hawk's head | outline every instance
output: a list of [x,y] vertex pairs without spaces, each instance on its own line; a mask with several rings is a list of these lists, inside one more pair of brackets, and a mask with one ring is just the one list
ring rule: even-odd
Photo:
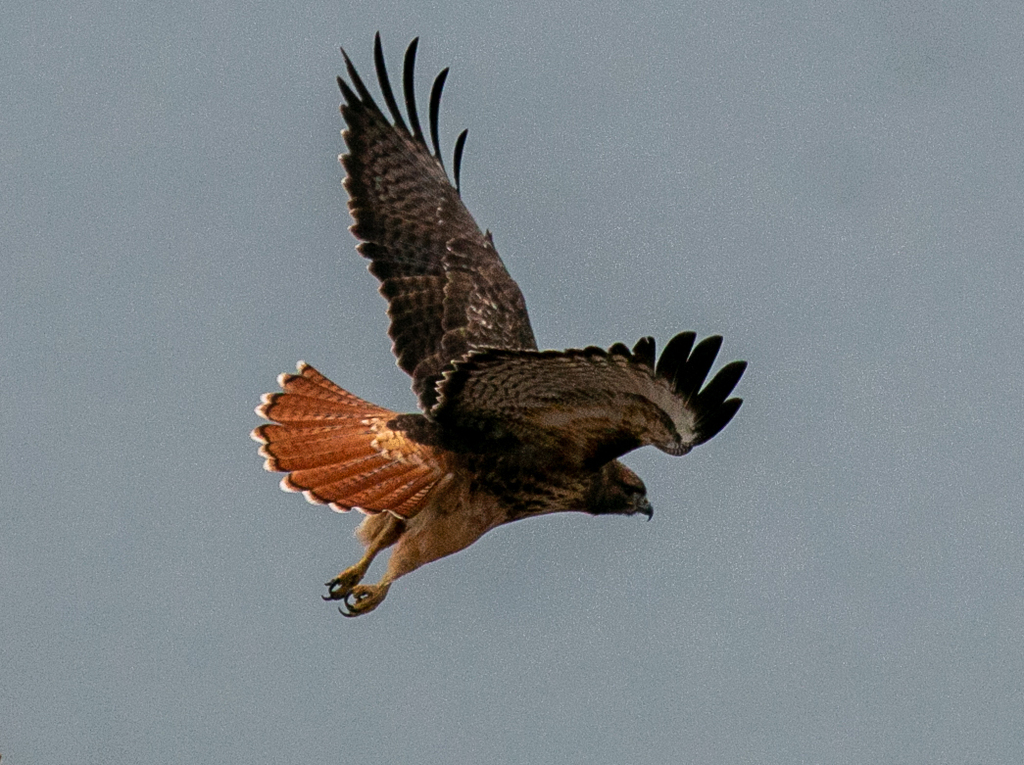
[[586,511],[592,514],[619,514],[630,515],[641,514],[647,516],[648,520],[653,516],[653,510],[647,498],[646,488],[642,480],[632,471],[616,459],[603,466],[595,477],[588,496]]

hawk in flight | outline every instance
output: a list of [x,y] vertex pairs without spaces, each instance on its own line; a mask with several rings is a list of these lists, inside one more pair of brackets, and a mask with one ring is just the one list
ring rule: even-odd
[[[739,410],[742,400],[729,397],[745,369],[745,361],[726,364],[705,384],[722,342],[718,335],[697,342],[692,331],[675,335],[656,360],[654,339],[645,336],[631,349],[620,343],[607,348],[538,351],[522,294],[496,252],[490,233],[481,231],[459,196],[459,173],[466,131],[456,139],[451,183],[443,165],[438,138],[438,111],[447,68],[435,79],[429,101],[429,145],[419,120],[414,93],[415,39],[405,54],[403,80],[404,116],[390,84],[378,34],[374,51],[376,73],[387,114],[378,106],[343,49],[349,82],[339,77],[347,153],[341,156],[358,252],[366,258],[388,304],[389,331],[398,365],[411,375],[420,413],[400,414],[361,400],[301,361],[296,373],[279,376],[282,392],[266,394],[256,412],[270,422],[252,431],[268,470],[286,472],[280,486],[342,513],[356,508],[366,515],[356,532],[366,551],[360,560],[327,583],[327,600],[340,601],[345,616],[365,614],[380,605],[395,580],[423,565],[466,548],[491,529],[521,518],[575,510],[594,515],[653,515],[642,480],[616,458],[648,443],[672,455],[682,455],[719,433]],[[393,545],[385,576],[375,586],[360,583],[376,554]]]

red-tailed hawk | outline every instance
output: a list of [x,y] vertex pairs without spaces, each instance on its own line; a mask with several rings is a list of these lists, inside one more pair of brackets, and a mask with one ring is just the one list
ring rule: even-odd
[[[466,131],[455,142],[452,186],[441,161],[437,129],[439,105],[447,68],[435,80],[429,101],[430,149],[418,119],[413,79],[417,39],[405,53],[403,87],[407,116],[402,114],[390,85],[378,34],[374,50],[377,78],[390,119],[380,110],[343,49],[350,84],[338,77],[348,152],[341,157],[355,236],[388,304],[389,331],[398,365],[410,375],[421,413],[400,414],[361,400],[300,361],[297,373],[280,375],[281,393],[266,394],[256,412],[271,422],[252,431],[268,470],[287,472],[280,486],[342,513],[356,507],[366,515],[356,532],[366,549],[360,561],[328,582],[326,599],[340,601],[345,616],[364,614],[380,605],[393,581],[427,563],[459,551],[499,525],[527,517],[565,511],[652,516],[643,481],[616,458],[647,443],[680,456],[719,433],[739,409],[742,400],[728,397],[745,370],[745,362],[729,363],[704,385],[722,341],[717,335],[696,343],[692,331],[674,336],[656,361],[654,339],[645,337],[632,347],[538,352],[522,294],[505,269],[488,233],[481,232],[459,196],[459,172]],[[360,584],[375,554],[394,545],[386,573],[377,585]]]

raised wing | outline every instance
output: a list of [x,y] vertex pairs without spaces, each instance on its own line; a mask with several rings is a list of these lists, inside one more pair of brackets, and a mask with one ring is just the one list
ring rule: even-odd
[[437,126],[441,92],[448,72],[447,68],[435,79],[430,98],[429,123],[433,153],[428,147],[418,117],[413,86],[417,38],[409,47],[405,56],[403,86],[408,124],[400,111],[389,81],[378,33],[375,42],[375,66],[382,95],[391,117],[390,121],[378,107],[343,49],[351,86],[337,78],[345,100],[340,109],[348,128],[342,132],[349,152],[339,158],[347,172],[344,184],[350,196],[349,207],[355,222],[350,230],[362,241],[356,249],[371,261],[369,269],[381,282],[380,293],[389,301],[390,335],[399,366],[413,377],[413,387],[424,410],[429,410],[437,400],[435,386],[443,370],[474,348],[536,349],[523,297],[498,256],[489,233],[482,233],[461,200],[458,190],[460,166],[466,131],[457,139],[453,167],[456,186],[450,184],[441,159]]
[[505,450],[516,444],[571,460],[577,454],[582,465],[595,468],[635,448],[650,444],[672,455],[682,455],[719,433],[741,407],[741,398],[728,398],[746,368],[746,362],[733,362],[723,367],[707,385],[703,385],[721,346],[721,336],[711,336],[694,347],[695,333],[685,332],[671,339],[655,367],[654,339],[645,337],[631,350],[619,343],[606,350],[594,347],[579,350],[543,351],[484,350],[456,363],[440,384],[440,399],[432,414],[440,425],[465,434],[475,443],[492,443]]

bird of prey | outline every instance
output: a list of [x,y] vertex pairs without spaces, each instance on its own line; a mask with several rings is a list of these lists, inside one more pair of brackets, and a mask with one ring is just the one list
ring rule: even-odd
[[[356,532],[366,551],[359,561],[328,582],[326,600],[337,601],[347,617],[368,613],[383,601],[393,581],[423,565],[468,547],[493,527],[528,517],[573,510],[594,515],[653,515],[642,480],[616,458],[645,444],[680,456],[719,433],[740,409],[740,398],[728,398],[746,368],[745,362],[728,363],[704,385],[723,340],[716,335],[697,342],[693,331],[675,335],[656,359],[654,339],[645,336],[631,348],[619,343],[607,348],[538,351],[522,294],[497,253],[490,233],[481,231],[460,198],[460,166],[467,131],[456,138],[451,183],[443,165],[438,136],[438,111],[447,68],[436,77],[429,99],[429,145],[418,116],[413,84],[418,38],[407,49],[402,80],[405,116],[391,87],[378,34],[374,50],[376,74],[387,115],[380,109],[343,48],[348,81],[339,77],[347,152],[340,157],[358,251],[366,259],[388,305],[389,331],[398,365],[411,376],[420,412],[400,414],[359,399],[301,361],[296,373],[279,376],[282,392],[266,394],[256,412],[271,422],[252,431],[268,470],[286,472],[280,486],[342,513],[355,508],[366,514]],[[372,586],[361,582],[376,554],[394,545],[384,578]]]

